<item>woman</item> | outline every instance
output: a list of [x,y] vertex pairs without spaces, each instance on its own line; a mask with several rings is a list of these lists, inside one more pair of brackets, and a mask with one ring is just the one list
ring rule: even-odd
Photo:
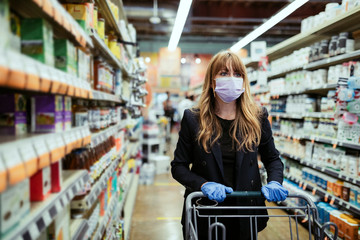
[[[235,191],[262,191],[267,201],[284,201],[288,193],[282,186],[283,176],[283,165],[275,148],[267,111],[257,106],[252,99],[245,67],[237,55],[228,51],[222,51],[214,56],[210,62],[206,72],[202,94],[197,108],[190,110],[185,110],[181,125],[178,142],[174,155],[174,159],[171,163],[171,171],[174,178],[186,187],[185,198],[193,191],[201,191],[211,200],[216,200],[224,205],[265,206],[264,199],[244,199],[226,198],[226,194]],[[250,219],[239,218],[235,220],[230,218],[218,218],[225,225],[227,239],[250,239]],[[266,210],[242,210],[240,214],[261,215],[266,215],[257,219],[257,232],[265,228],[268,219]],[[268,184],[262,187],[257,160],[258,152],[267,171],[268,179]],[[198,223],[199,230],[199,239],[207,239],[207,222],[199,222]],[[184,210],[183,212],[182,224],[184,225]]]

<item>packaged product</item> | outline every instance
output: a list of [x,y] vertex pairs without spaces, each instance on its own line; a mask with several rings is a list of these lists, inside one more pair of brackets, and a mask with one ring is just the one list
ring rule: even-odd
[[22,53],[26,54],[35,59],[50,66],[54,66],[54,54],[53,31],[51,25],[44,19],[22,19],[21,24],[21,43]]
[[87,33],[90,33],[91,29],[93,25],[93,18],[94,4],[92,3],[82,3],[80,4],[66,4],[66,8],[67,10],[70,14],[79,24]]
[[50,95],[52,96],[36,96],[32,97],[32,124],[32,132],[59,132],[63,131],[63,96]]
[[73,117],[73,126],[77,127],[84,126],[88,126],[89,124],[89,112],[85,102],[82,100],[78,99],[74,104],[72,109]]
[[20,36],[21,38],[21,32],[20,28],[21,24],[20,19],[18,15],[12,12],[11,11],[10,18],[10,27],[12,34],[10,34],[10,48],[17,52],[21,52],[21,41]]
[[22,135],[27,133],[27,128],[26,105],[26,100],[24,96],[20,94],[0,94],[0,102],[5,103],[0,105],[0,133],[4,135]]
[[10,34],[10,27],[9,29],[10,23],[9,25],[10,12],[9,1],[7,0],[2,0],[4,1],[0,1],[0,25],[2,29],[2,34],[0,34],[0,48],[7,48],[9,43],[9,38]]
[[57,214],[54,220],[49,226],[47,230],[50,239],[62,240],[71,239],[70,232],[70,206],[69,204],[65,206],[61,212]]
[[5,192],[0,193],[0,217],[1,215],[0,224],[0,236],[2,237],[9,233],[30,210],[29,187],[29,179],[25,179],[25,180],[15,185],[8,187]]
[[49,196],[51,188],[51,180],[50,167],[48,166],[41,169],[34,175],[30,178],[30,200],[33,201],[42,201],[46,199]]
[[64,96],[63,99],[63,130],[66,131],[71,130],[72,120],[72,102],[71,97]]
[[89,83],[91,82],[91,68],[90,70],[91,59],[90,55],[86,53],[79,48],[77,51],[78,51],[78,60],[77,64],[78,64],[77,68],[78,70],[78,76],[80,79],[85,80]]
[[65,39],[55,39],[54,41],[55,47],[54,51],[55,57],[55,67],[74,76],[76,76],[77,72],[77,64],[76,49],[72,43],[69,40]]
[[53,193],[60,192],[62,188],[62,181],[63,183],[62,174],[62,160],[59,160],[58,162],[52,163],[50,168],[51,170],[51,192]]

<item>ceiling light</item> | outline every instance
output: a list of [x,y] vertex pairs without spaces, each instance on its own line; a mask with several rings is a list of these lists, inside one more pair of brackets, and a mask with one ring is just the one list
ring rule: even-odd
[[184,64],[186,63],[186,59],[185,58],[181,58],[181,63]]
[[201,59],[200,58],[196,58],[195,61],[196,64],[200,64],[201,63]]
[[187,18],[192,2],[192,0],[180,0],[180,2],[176,17],[174,26],[172,32],[169,42],[168,49],[169,51],[173,51],[175,50],[177,46]]
[[146,63],[150,63],[151,60],[150,57],[146,57],[145,60]]
[[158,7],[157,0],[154,0],[153,15],[154,16],[150,17],[149,21],[153,24],[158,24],[162,21],[161,20],[158,16]]
[[310,0],[294,0],[293,2],[288,5],[276,14],[273,16],[267,21],[250,33],[243,38],[237,43],[230,48],[231,51],[236,52],[240,50],[242,48],[265,32],[278,23],[304,4]]

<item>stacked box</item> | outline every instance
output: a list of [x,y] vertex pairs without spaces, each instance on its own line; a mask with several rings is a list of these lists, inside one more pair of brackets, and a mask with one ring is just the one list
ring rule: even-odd
[[71,130],[72,116],[72,108],[71,110],[72,104],[71,97],[64,96],[63,99],[63,130],[66,131]]
[[66,4],[66,8],[67,10],[70,14],[79,24],[87,33],[90,33],[91,29],[93,25],[93,18],[94,4],[92,3],[83,3],[81,4]]
[[27,129],[26,106],[26,100],[23,95],[19,94],[0,94],[0,102],[5,104],[0,104],[0,134],[7,135],[22,135],[27,133]]
[[53,96],[36,96],[32,98],[32,132],[63,132],[63,97],[61,96],[51,95]]
[[69,40],[65,39],[56,39],[54,40],[55,46],[55,53],[54,51],[55,57],[55,67],[63,71],[73,75],[76,76],[77,70],[77,66],[76,49],[74,46]]
[[22,53],[26,54],[35,59],[50,66],[54,66],[54,54],[53,31],[51,25],[47,21],[43,19],[22,19],[21,24],[21,43]]

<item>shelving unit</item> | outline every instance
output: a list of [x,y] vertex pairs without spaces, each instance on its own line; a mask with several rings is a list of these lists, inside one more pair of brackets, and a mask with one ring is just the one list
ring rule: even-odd
[[82,219],[72,219],[70,224],[71,234],[71,239],[74,240],[81,239],[85,239],[89,236],[86,236],[89,226],[86,220]]
[[360,19],[360,5],[341,15],[340,15],[329,21],[320,26],[312,28],[310,31],[296,35],[274,46],[267,51],[267,55],[270,61],[289,54],[293,51],[309,45],[315,42],[331,36],[332,34],[347,31],[354,31],[359,27],[353,23],[358,23]]
[[35,202],[31,204],[31,211],[25,218],[21,220],[20,224],[7,235],[5,236],[4,240],[17,239],[27,239],[34,240],[38,238],[40,234],[52,221],[61,210],[73,199],[75,195],[79,190],[83,188],[89,177],[87,171],[81,170],[76,170],[72,171],[68,170],[63,172],[63,177],[64,181],[63,186],[61,192],[55,194],[51,194],[45,201],[39,202]]
[[322,93],[326,92],[330,90],[335,90],[337,84],[324,84],[323,86],[319,86],[312,88],[306,88],[301,90],[290,92],[286,92],[278,94],[269,94],[273,97],[278,97],[282,96],[295,95],[311,93]]
[[93,205],[100,194],[102,190],[106,185],[111,175],[117,167],[119,165],[120,159],[116,159],[107,168],[99,179],[94,186],[92,186],[91,190],[83,199],[79,200],[75,200],[71,202],[71,208],[74,209],[87,209],[91,207]]
[[356,50],[356,51],[349,53],[336,56],[324,59],[314,62],[308,64],[304,66],[303,70],[311,70],[328,67],[331,66],[351,60],[358,58],[360,58],[360,50]]
[[124,205],[124,211],[125,219],[124,217],[125,233],[125,240],[128,240],[130,237],[131,222],[133,210],[134,208],[137,191],[138,188],[139,176],[138,174],[132,174],[132,176],[130,180],[129,181],[129,191],[127,196],[126,197],[126,201]]
[[301,179],[295,178],[297,177],[285,175],[289,180],[294,182],[298,184],[305,189],[315,192],[315,194],[329,200],[330,203],[333,204],[344,207],[348,210],[357,214],[360,214],[360,208],[343,200],[343,199],[337,197],[333,195],[328,193],[323,189],[306,182],[305,182]]
[[288,74],[295,71],[302,70],[303,68],[304,67],[299,67],[297,68],[296,68],[283,72],[270,75],[268,75],[268,79],[272,79],[284,77]]
[[275,112],[271,112],[268,114],[274,117],[284,118],[295,119],[302,119],[307,117],[318,118],[334,118],[334,113],[328,113],[316,112],[312,112],[300,114],[291,113]]
[[48,0],[44,1],[34,0],[11,0],[10,3],[12,9],[24,16],[31,18],[42,18],[47,20],[53,27],[57,37],[62,38],[69,39],[78,45],[85,47],[93,48],[94,46],[90,38],[80,26],[72,17],[61,5],[58,1],[52,1]]

